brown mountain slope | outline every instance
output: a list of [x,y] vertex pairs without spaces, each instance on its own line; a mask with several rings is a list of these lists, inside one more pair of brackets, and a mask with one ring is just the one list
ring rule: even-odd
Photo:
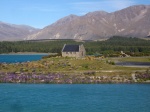
[[23,40],[23,38],[27,37],[27,36],[32,34],[38,31],[39,30],[32,27],[23,25],[17,25],[11,24],[0,22],[0,40],[2,41],[6,40],[4,41],[8,40],[6,41],[19,40]]
[[150,5],[140,5],[136,6],[132,6],[112,13],[108,13],[103,11],[98,11],[89,13],[83,16],[79,16],[73,15],[68,16],[59,20],[53,24],[48,26],[41,30],[36,29],[28,26],[20,25],[16,25],[0,22],[0,39],[1,41],[6,40],[21,40],[26,39],[24,40],[39,39],[74,39],[89,40],[87,39],[97,40],[103,38],[108,38],[115,35],[126,36],[145,37],[150,36]]
[[34,34],[27,37],[26,39],[82,39],[86,40],[90,39],[95,40],[102,38],[108,38],[115,35],[126,36],[146,37],[146,36],[150,35],[150,6],[140,5],[136,6],[133,6],[126,8],[122,10],[111,13],[109,13],[101,11],[92,12],[82,16],[71,15],[66,17],[59,20],[55,23],[46,27],[38,32]]

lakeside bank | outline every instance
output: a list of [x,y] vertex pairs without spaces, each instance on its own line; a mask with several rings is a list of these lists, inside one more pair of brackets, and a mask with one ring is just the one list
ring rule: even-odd
[[15,52],[17,53],[12,52],[10,53],[4,53],[0,54],[1,55],[49,55],[58,54],[56,53],[44,53],[40,52],[42,53],[36,52]]
[[[50,57],[52,58],[43,59],[36,61],[31,62],[15,63],[1,63],[0,66],[0,77],[1,83],[51,83],[68,84],[72,84],[81,83],[86,84],[109,83],[142,83],[149,82],[150,78],[149,67],[127,67],[114,65],[110,62],[115,60],[110,58],[109,57],[109,62],[107,58],[92,58],[78,59],[72,58],[54,57]],[[132,76],[133,72],[135,75],[134,79]],[[147,60],[145,58],[145,56],[143,60]],[[138,80],[135,82],[135,78]]]

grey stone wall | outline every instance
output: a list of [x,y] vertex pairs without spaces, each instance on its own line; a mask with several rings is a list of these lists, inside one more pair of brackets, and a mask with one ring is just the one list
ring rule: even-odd
[[83,45],[83,44],[79,46],[79,57],[81,57],[81,58],[85,57],[86,53],[85,49]]
[[86,53],[85,49],[83,45],[84,44],[80,45],[79,46],[79,52],[62,52],[62,57],[70,57],[81,58],[85,57]]

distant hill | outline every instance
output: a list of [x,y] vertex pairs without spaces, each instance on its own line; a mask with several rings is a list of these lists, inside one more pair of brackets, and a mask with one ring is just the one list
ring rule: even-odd
[[5,40],[9,41],[16,40],[23,40],[23,38],[27,37],[27,36],[37,32],[38,31],[40,30],[29,26],[23,25],[17,25],[1,22],[0,23],[0,41],[4,41]]
[[136,6],[132,6],[115,12],[109,13],[102,11],[90,12],[83,16],[70,15],[61,19],[50,25],[40,30],[29,26],[21,25],[17,25],[0,22],[0,41],[5,40],[27,40],[48,39],[69,39],[90,40],[96,40],[105,39],[109,38],[113,36],[123,36],[130,37],[128,36],[144,38],[145,37],[150,37],[150,5],[138,5]]
[[53,24],[48,26],[36,33],[32,35],[30,35],[26,38],[24,38],[28,40],[33,39],[69,39],[94,40],[98,40],[102,38],[107,38],[111,37],[115,35],[122,36],[142,37],[145,37],[150,36],[150,6],[143,5],[139,5],[137,6],[132,6],[112,13],[108,13],[103,11],[90,12],[83,16],[70,15],[59,20]]

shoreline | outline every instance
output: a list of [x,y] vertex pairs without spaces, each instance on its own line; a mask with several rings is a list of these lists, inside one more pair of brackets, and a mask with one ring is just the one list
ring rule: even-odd
[[133,73],[128,77],[120,75],[116,75],[112,76],[104,74],[105,75],[97,75],[94,73],[84,72],[79,74],[78,72],[77,74],[71,73],[72,74],[63,73],[59,72],[61,73],[56,72],[55,74],[54,72],[48,73],[34,73],[16,72],[17,73],[11,72],[0,72],[0,78],[1,76],[0,83],[5,83],[22,84],[150,84],[150,80],[148,78],[147,80],[143,79],[136,75],[139,75],[135,73]]
[[0,54],[1,55],[48,55],[57,54],[55,53],[44,53],[32,52],[18,52],[16,53],[6,53]]

